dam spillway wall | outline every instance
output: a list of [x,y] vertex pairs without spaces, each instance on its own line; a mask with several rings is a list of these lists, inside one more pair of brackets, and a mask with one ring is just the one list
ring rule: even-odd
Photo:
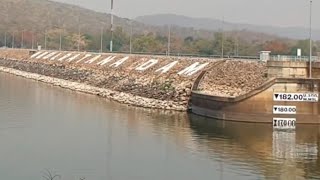
[[[308,61],[267,61],[268,75],[269,78],[279,77],[280,78],[308,78],[310,74],[309,70],[310,64]],[[320,62],[314,61],[311,66],[312,66],[312,71],[311,69],[312,77],[315,78],[320,78]]]
[[[193,91],[192,96],[192,112],[201,115],[225,120],[260,123],[267,123],[272,124],[274,118],[295,118],[297,124],[320,124],[320,108],[318,100],[318,96],[315,98],[309,97],[306,99],[288,99],[279,100],[275,99],[275,94],[287,94],[291,95],[302,94],[308,94],[312,93],[318,95],[320,84],[320,79],[303,79],[281,78],[274,78],[266,82],[258,88],[243,95],[235,97],[221,97],[204,94],[200,91]],[[294,107],[295,112],[290,114],[280,113],[274,111],[274,107]]]
[[[250,68],[246,68],[248,72],[237,73],[232,66],[223,71],[233,73],[227,73],[222,77],[227,84],[233,84],[218,94],[209,90],[211,86],[203,89],[211,81],[204,83],[206,79],[211,79],[218,76],[212,76],[220,71],[211,69],[210,72],[202,73],[202,77],[197,78],[202,82],[196,84],[198,86],[193,88],[192,98],[192,112],[201,115],[225,120],[249,122],[259,122],[272,124],[272,122],[294,122],[298,124],[320,124],[319,103],[320,71],[320,62],[312,62],[312,78],[309,78],[309,62],[303,61],[267,61],[266,65],[261,67],[256,64]],[[235,67],[242,69],[241,66],[246,66],[249,64],[241,63]],[[239,90],[228,93],[230,88],[236,88],[237,86]],[[237,75],[240,78],[230,78]],[[225,62],[224,66],[228,65]]]

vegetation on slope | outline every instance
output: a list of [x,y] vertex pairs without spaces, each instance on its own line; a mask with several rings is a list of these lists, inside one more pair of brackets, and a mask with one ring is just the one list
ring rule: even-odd
[[[89,10],[71,5],[43,0],[1,0],[0,5],[0,24],[0,46],[30,48],[39,45],[47,49],[59,49],[60,45],[60,35],[63,50],[74,50],[78,49],[86,51],[99,51],[101,48],[101,31],[102,33],[102,49],[104,52],[108,51],[111,38],[110,23],[110,15]],[[224,47],[223,51],[225,55],[256,56],[260,50],[269,50],[276,54],[283,54],[294,55],[297,48],[302,48],[303,55],[307,55],[309,50],[307,40],[293,40],[281,38],[276,36],[242,30],[238,31],[229,31],[222,34],[221,31],[216,32],[171,26],[170,51],[171,54],[182,54],[215,55],[220,56],[222,52],[222,42]],[[130,41],[132,52],[147,53],[167,53],[168,47],[168,38],[169,26],[157,26],[145,25],[138,22],[123,18],[115,17],[115,22],[113,38],[113,51],[130,52]],[[314,46],[314,52],[319,51],[320,42],[316,42]]]

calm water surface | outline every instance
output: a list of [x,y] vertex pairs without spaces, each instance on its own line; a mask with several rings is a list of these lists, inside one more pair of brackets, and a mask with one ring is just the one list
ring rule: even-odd
[[70,91],[10,75],[0,73],[0,179],[7,180],[41,180],[46,170],[54,174],[61,175],[62,180],[78,180],[82,178],[89,180],[174,180],[251,179],[320,179],[320,171],[319,149],[320,143],[320,126],[298,126],[296,132],[273,132],[271,125],[238,123],[217,121],[183,113],[175,113],[147,110],[130,107],[107,101],[102,98]]

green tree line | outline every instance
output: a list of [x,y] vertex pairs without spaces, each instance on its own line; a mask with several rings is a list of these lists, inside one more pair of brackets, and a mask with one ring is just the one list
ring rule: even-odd
[[[218,56],[224,55],[225,56],[257,56],[259,51],[266,50],[270,51],[275,55],[279,54],[284,55],[296,55],[297,49],[302,49],[302,55],[309,55],[309,40],[295,40],[279,39],[267,41],[257,41],[259,40],[248,41],[244,38],[234,36],[230,33],[215,32],[210,38],[202,38],[190,36],[183,38],[175,34],[171,34],[169,43],[168,37],[152,32],[141,34],[133,34],[124,31],[121,27],[116,27],[112,35],[110,30],[102,32],[102,37],[100,33],[90,34],[75,32],[69,32],[63,29],[54,28],[41,32],[22,31],[12,32],[0,32],[0,46],[3,46],[19,48],[35,48],[39,45],[47,49],[60,49],[60,38],[62,50],[77,50],[78,48],[82,51],[99,51],[108,52],[110,48],[110,41],[112,36],[113,44],[113,52],[127,52],[138,53],[166,54],[170,48],[170,54],[180,55],[187,54],[191,55]],[[320,51],[320,42],[318,41],[313,43],[313,55],[317,55],[317,52]],[[101,36],[102,38],[102,49],[101,46]]]

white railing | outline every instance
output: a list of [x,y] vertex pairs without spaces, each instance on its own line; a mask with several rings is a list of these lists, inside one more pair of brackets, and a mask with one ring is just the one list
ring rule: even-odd
[[[299,56],[294,56],[278,55],[272,55],[274,56],[270,56],[270,60],[275,61],[309,61],[309,56],[303,56],[297,57]],[[312,61],[320,61],[320,57],[316,56],[312,56]]]

